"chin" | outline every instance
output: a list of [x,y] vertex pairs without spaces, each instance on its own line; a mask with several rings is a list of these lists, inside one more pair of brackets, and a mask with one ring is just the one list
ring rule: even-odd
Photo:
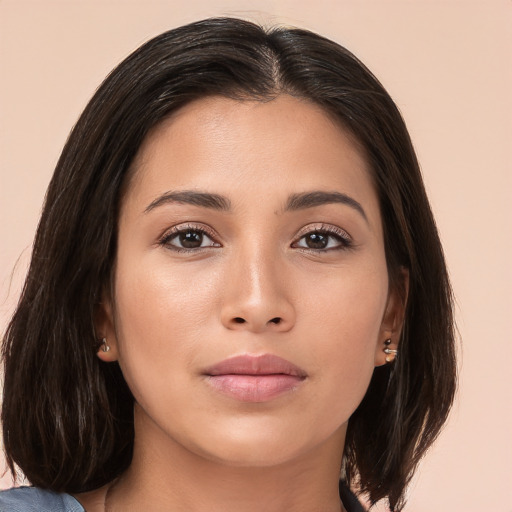
[[316,432],[314,436],[307,435],[307,429],[299,428],[295,425],[293,427],[279,429],[274,426],[262,426],[249,429],[222,429],[216,436],[211,430],[208,439],[203,440],[202,446],[199,446],[199,454],[208,459],[221,464],[236,467],[269,467],[281,465],[308,455],[311,451],[336,437],[332,432]]
[[256,444],[252,443],[234,445],[231,443],[222,450],[218,449],[207,454],[212,461],[228,466],[243,468],[258,468],[278,466],[297,458],[307,450],[303,450],[298,447],[284,446],[283,445],[277,446],[275,442],[266,445],[261,443]]

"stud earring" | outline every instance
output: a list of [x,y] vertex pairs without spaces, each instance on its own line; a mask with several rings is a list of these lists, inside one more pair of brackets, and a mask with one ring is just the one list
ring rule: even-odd
[[383,350],[383,351],[386,355],[385,359],[387,363],[393,362],[398,353],[398,350],[389,348],[389,346],[391,343],[391,339],[388,339],[384,341],[385,346],[386,346]]
[[101,349],[103,352],[107,352],[110,350],[110,346],[107,344],[107,340],[106,338],[102,338],[101,341]]

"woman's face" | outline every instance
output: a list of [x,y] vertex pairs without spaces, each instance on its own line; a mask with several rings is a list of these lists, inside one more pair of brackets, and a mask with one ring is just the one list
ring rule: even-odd
[[384,341],[392,332],[400,305],[389,289],[379,205],[366,161],[350,137],[317,106],[283,94],[270,102],[238,101],[213,96],[188,105],[156,128],[146,139],[135,162],[135,173],[124,198],[120,214],[114,295],[107,303],[98,333],[106,335],[112,350],[99,356],[108,361],[117,359],[136,401],[136,425],[144,425],[144,436],[216,461],[241,466],[277,464],[304,455],[327,443],[342,448],[347,422],[365,394],[375,365],[384,364]]

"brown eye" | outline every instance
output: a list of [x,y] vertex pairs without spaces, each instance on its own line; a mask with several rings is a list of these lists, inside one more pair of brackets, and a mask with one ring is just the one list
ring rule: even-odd
[[311,231],[301,236],[292,246],[292,247],[304,249],[309,249],[315,251],[326,251],[340,249],[346,249],[352,247],[352,241],[349,235],[342,230],[337,228],[335,232],[333,227],[333,230],[328,229],[316,230]]
[[186,227],[182,229],[175,229],[161,240],[161,245],[173,250],[178,251],[182,250],[189,251],[211,247],[220,247],[220,244],[216,243],[204,230]]
[[189,230],[189,231],[179,233],[178,238],[180,243],[183,248],[189,248],[189,249],[201,247],[203,240],[204,236],[202,232]]
[[304,240],[307,247],[313,249],[323,249],[327,247],[329,240],[329,236],[321,233],[312,233],[305,236]]

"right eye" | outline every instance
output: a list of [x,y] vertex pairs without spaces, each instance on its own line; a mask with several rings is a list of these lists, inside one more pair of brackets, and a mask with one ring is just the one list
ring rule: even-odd
[[172,250],[181,251],[192,251],[209,247],[220,247],[220,244],[214,241],[211,236],[206,230],[195,227],[183,227],[181,228],[178,226],[167,232],[161,240],[160,244]]

